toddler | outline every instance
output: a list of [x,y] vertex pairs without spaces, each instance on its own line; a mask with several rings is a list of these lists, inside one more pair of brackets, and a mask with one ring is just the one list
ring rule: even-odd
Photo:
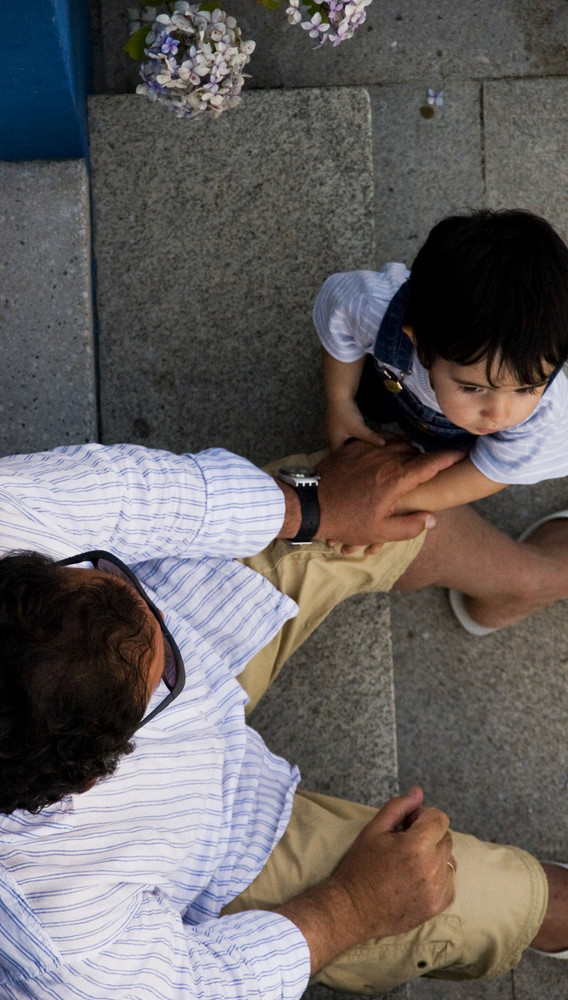
[[314,323],[323,346],[324,385],[327,402],[326,435],[333,449],[352,436],[380,445],[383,439],[366,424],[364,417],[381,422],[395,421],[412,440],[424,448],[462,447],[468,456],[411,493],[398,510],[439,510],[493,494],[509,483],[531,483],[568,475],[568,381],[561,369],[568,356],[568,248],[545,220],[522,210],[482,211],[446,218],[433,228],[409,272],[402,263],[388,263],[381,272],[357,271],[332,275],[324,284],[314,304]]

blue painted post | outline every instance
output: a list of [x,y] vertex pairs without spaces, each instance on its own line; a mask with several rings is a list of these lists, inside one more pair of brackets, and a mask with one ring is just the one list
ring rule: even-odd
[[90,82],[90,58],[88,0],[0,0],[0,11],[4,43],[0,69],[0,160],[83,158],[87,153],[86,95]]

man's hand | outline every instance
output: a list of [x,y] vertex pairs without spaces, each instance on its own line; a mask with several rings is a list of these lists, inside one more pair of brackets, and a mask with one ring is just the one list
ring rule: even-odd
[[441,912],[451,903],[454,895],[454,871],[450,865],[452,845],[448,816],[435,808],[422,809],[422,789],[414,788],[406,795],[391,799],[362,831],[329,879],[279,908],[280,912],[294,922],[306,937],[310,950],[313,973],[346,949],[369,939],[387,937],[406,932]]
[[425,511],[396,516],[393,512],[398,501],[407,493],[465,457],[464,451],[451,450],[419,455],[414,448],[400,439],[378,447],[359,441],[350,441],[324,458],[317,467],[321,477],[318,491],[321,511],[319,538],[344,543],[343,551],[349,551],[353,548],[412,538],[436,524],[433,515]]
[[[359,940],[403,933],[442,911],[454,899],[453,873],[448,864],[451,856],[452,844],[448,818],[440,809],[420,809],[423,797],[421,789],[415,788],[407,795],[391,799],[361,833],[330,879],[346,892],[346,907],[350,901],[355,927],[359,921]],[[412,823],[404,830],[408,818]]]

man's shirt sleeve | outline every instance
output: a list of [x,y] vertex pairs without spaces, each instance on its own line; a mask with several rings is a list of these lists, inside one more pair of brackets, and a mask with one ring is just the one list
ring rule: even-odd
[[[299,1000],[308,985],[310,969],[309,949],[301,932],[286,917],[267,911],[249,911],[192,926],[185,925],[178,914],[157,894],[146,894],[146,898],[122,934],[98,951],[68,957],[54,953],[55,966],[50,962],[31,976],[28,967],[12,965],[9,970],[0,968],[0,991],[4,1000],[84,1000],[87,996],[101,1000],[221,1000]],[[34,946],[28,938],[26,949]]]
[[106,548],[130,562],[172,555],[199,555],[244,556],[261,550],[280,531],[285,508],[283,495],[274,480],[243,458],[217,448],[194,455],[180,455],[128,445],[105,446],[88,444],[24,456],[10,456],[0,460],[0,549],[31,549],[62,556],[94,548]]

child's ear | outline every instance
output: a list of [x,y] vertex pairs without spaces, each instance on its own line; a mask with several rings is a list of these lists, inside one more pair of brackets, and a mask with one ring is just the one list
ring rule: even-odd
[[406,334],[413,344],[416,347],[416,340],[414,334],[413,328],[406,325],[402,327],[403,332]]

